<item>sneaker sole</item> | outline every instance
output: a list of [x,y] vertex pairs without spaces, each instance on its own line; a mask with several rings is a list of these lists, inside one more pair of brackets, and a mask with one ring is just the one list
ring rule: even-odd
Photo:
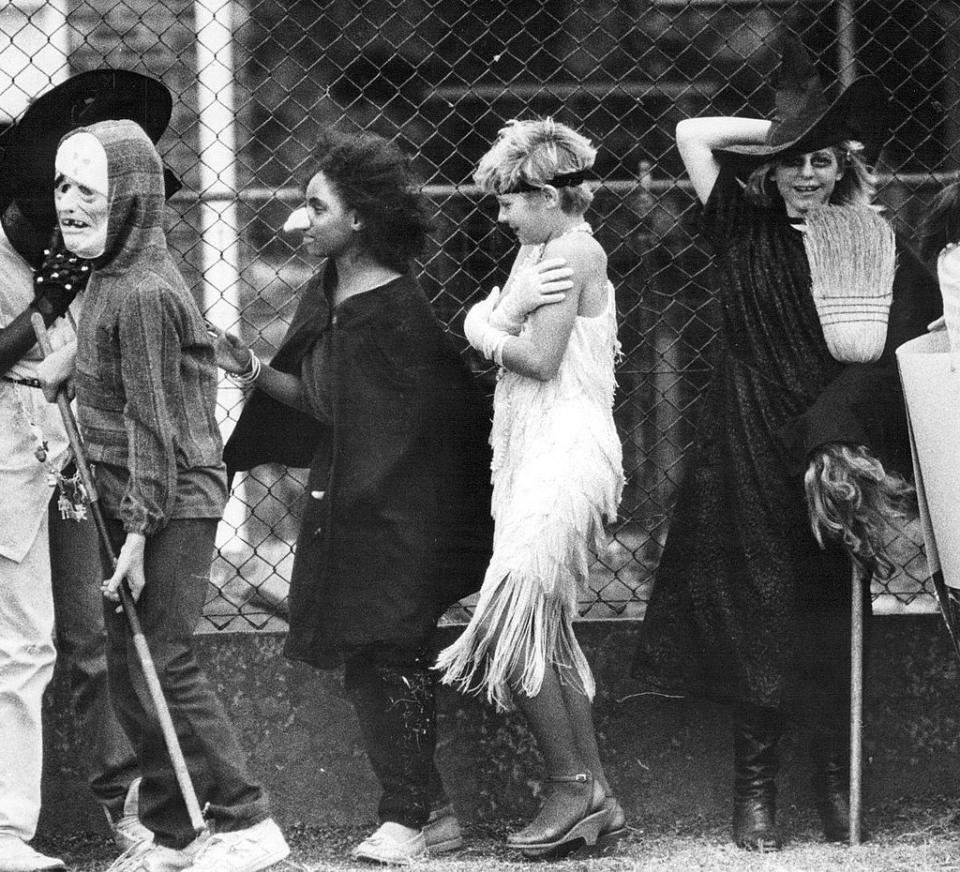
[[427,845],[427,853],[442,853],[457,850],[463,847],[464,841],[462,837],[459,837]]
[[[278,849],[275,853],[270,854],[256,865],[245,869],[245,872],[260,872],[287,858],[290,854],[289,846],[285,846],[283,850]],[[182,872],[190,872],[191,867],[189,867]]]
[[366,853],[351,851],[351,858],[386,866],[405,866],[410,864],[415,861],[427,858],[429,852],[425,851],[424,853],[409,857],[393,859],[386,859]]

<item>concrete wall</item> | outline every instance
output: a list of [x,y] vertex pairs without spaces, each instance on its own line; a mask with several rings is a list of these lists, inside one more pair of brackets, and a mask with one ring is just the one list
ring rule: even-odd
[[[270,789],[277,817],[284,823],[328,824],[373,822],[377,787],[363,754],[353,712],[340,687],[340,676],[284,661],[281,635],[226,634],[200,637],[200,646],[207,668],[238,727],[256,773]],[[664,823],[699,812],[709,815],[728,813],[731,757],[729,719],[724,707],[693,701],[669,701],[633,696],[637,689],[626,673],[636,633],[636,623],[582,624],[580,634],[600,684],[596,718],[609,773],[629,814]],[[960,701],[958,695],[960,665],[938,615],[876,618],[865,708],[865,803],[905,796],[957,795],[960,770]],[[533,787],[541,772],[532,741],[517,715],[500,716],[478,701],[442,691],[439,762],[461,815],[468,822],[520,814],[535,808]],[[85,787],[79,741],[70,713],[62,676],[47,695],[48,747],[41,832],[61,834],[103,831],[103,817]],[[809,805],[809,766],[804,735],[788,734],[780,801]]]

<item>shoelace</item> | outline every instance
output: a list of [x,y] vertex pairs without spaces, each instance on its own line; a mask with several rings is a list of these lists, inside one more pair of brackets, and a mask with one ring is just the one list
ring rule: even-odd
[[201,849],[193,861],[191,869],[203,869],[208,864],[224,860],[228,856],[241,850],[250,845],[259,845],[258,840],[246,835],[239,838],[229,838],[226,834],[212,835],[209,840]]
[[141,842],[130,846],[121,853],[113,862],[107,872],[126,872],[135,868],[132,861],[136,858],[145,853],[150,849],[144,848],[144,843]]

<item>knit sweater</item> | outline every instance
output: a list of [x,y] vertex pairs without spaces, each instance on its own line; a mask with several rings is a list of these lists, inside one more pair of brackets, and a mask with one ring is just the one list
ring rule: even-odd
[[105,252],[95,262],[78,331],[77,373],[76,386],[79,418],[89,459],[97,465],[98,488],[107,515],[121,519],[126,531],[151,535],[173,518],[220,517],[227,499],[221,439],[215,415],[217,377],[214,354],[200,311],[169,254],[163,229],[164,186],[161,159],[143,129],[129,121],[104,121],[82,129],[96,136],[107,152],[110,208]]

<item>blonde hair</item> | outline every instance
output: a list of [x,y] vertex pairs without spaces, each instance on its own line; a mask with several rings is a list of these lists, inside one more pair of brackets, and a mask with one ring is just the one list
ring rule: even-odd
[[[512,119],[498,132],[498,136],[492,147],[481,159],[474,174],[475,183],[486,193],[501,195],[515,192],[518,187],[542,188],[559,176],[586,170],[593,166],[597,151],[589,140],[569,127],[550,118],[524,120]],[[584,212],[594,196],[585,182],[571,185],[557,186],[562,211],[570,215]]]
[[882,578],[890,578],[896,567],[895,557],[890,551],[897,529],[918,516],[917,494],[914,487],[896,472],[885,470],[881,462],[863,445],[852,446],[838,443],[827,443],[816,452],[809,463],[804,478],[810,525],[817,542],[823,547],[825,536],[841,540],[854,557]]
[[[829,146],[834,153],[843,172],[830,197],[830,203],[834,205],[863,206],[871,205],[876,189],[876,181],[863,156],[864,144],[854,140],[843,140],[837,145]],[[746,198],[755,205],[772,209],[783,202],[774,183],[774,173],[780,160],[772,160],[755,167],[748,178],[744,193]]]

